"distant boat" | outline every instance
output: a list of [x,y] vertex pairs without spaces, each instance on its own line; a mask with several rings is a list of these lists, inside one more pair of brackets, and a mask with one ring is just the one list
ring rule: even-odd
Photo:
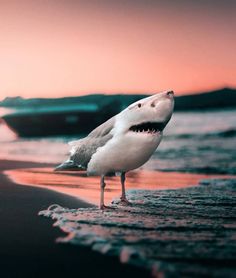
[[2,118],[9,128],[15,132],[19,137],[38,137],[62,135],[73,135],[80,134],[82,135],[87,134],[97,126],[105,121],[120,111],[120,106],[117,102],[102,106],[95,103],[81,104],[67,104],[64,106],[53,106],[24,108],[16,110],[15,112],[2,116]]

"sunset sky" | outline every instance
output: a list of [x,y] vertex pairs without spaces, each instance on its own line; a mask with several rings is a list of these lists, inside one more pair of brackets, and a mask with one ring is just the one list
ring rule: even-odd
[[236,1],[213,1],[206,0],[190,1],[126,0],[82,1],[76,0],[21,1],[0,0],[0,99],[7,96],[38,97],[55,97],[93,93],[151,93],[171,88],[179,94],[213,89],[221,87],[236,87]]

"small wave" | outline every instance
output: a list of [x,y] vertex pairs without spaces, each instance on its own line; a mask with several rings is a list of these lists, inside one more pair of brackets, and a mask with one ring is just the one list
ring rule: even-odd
[[230,175],[235,175],[236,173],[236,168],[232,167],[212,167],[208,166],[198,167],[191,167],[187,165],[186,165],[182,167],[175,166],[177,167],[170,168],[166,167],[167,168],[158,168],[154,169],[157,171],[168,172],[173,172],[190,173],[194,173],[198,174],[202,173],[207,174],[211,174]]
[[236,129],[228,129],[226,130],[221,131],[206,133],[203,134],[199,133],[185,133],[181,134],[171,135],[166,136],[167,139],[203,139],[219,137],[220,138],[228,138],[235,137],[236,135]]
[[[56,220],[54,225],[59,227],[68,235],[62,238],[57,239],[57,242],[87,246],[94,250],[106,255],[118,256],[121,262],[148,268],[156,278],[162,272],[169,274],[177,274],[173,277],[183,277],[186,269],[191,272],[199,271],[194,263],[191,268],[190,260],[196,262],[202,260],[215,261],[233,260],[236,255],[234,247],[236,242],[233,238],[236,228],[236,180],[207,180],[202,182],[202,186],[193,187],[188,189],[155,191],[143,190],[130,190],[127,197],[132,202],[131,206],[120,206],[116,199],[113,203],[113,209],[104,211],[94,208],[68,209],[57,205],[52,205],[46,210],[39,212],[40,215]],[[180,268],[175,262],[181,262]]]
[[223,137],[232,137],[236,136],[236,129],[228,129],[230,130],[226,130],[218,133],[218,136]]

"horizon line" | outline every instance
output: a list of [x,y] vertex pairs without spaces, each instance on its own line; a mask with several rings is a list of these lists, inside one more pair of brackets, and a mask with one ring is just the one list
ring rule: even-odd
[[[140,92],[136,91],[132,92],[106,92],[102,92],[96,91],[98,92],[86,92],[75,95],[73,93],[69,95],[60,96],[56,97],[36,97],[23,97],[19,95],[13,96],[7,96],[0,100],[0,102],[1,102],[8,98],[11,99],[9,98],[15,99],[13,98],[32,99],[54,99],[79,97],[83,96],[92,95],[151,95],[157,93],[157,91],[153,92]],[[178,97],[183,96],[198,95],[206,93],[209,93],[222,90],[236,90],[236,87],[224,86],[222,87],[218,87],[206,90],[185,92],[177,93],[179,94],[175,96]],[[165,90],[163,90],[158,90],[158,92],[161,92]]]

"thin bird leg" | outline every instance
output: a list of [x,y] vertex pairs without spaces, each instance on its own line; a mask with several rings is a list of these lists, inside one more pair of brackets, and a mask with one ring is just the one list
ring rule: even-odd
[[125,174],[123,171],[121,174],[121,179],[122,191],[121,200],[122,200],[126,199],[125,186]]
[[128,205],[131,203],[127,200],[125,190],[125,178],[126,180],[125,176],[125,172],[122,172],[121,175],[121,180],[122,190],[122,194],[120,200],[121,198],[121,203]]
[[105,180],[105,175],[103,175],[101,176],[100,185],[101,189],[100,194],[100,209],[104,210],[105,209],[112,209],[114,208],[104,205],[104,190],[106,185]]
[[105,208],[104,201],[104,190],[106,185],[104,179],[105,181],[105,177],[106,176],[102,175],[100,181],[100,209],[104,209]]

